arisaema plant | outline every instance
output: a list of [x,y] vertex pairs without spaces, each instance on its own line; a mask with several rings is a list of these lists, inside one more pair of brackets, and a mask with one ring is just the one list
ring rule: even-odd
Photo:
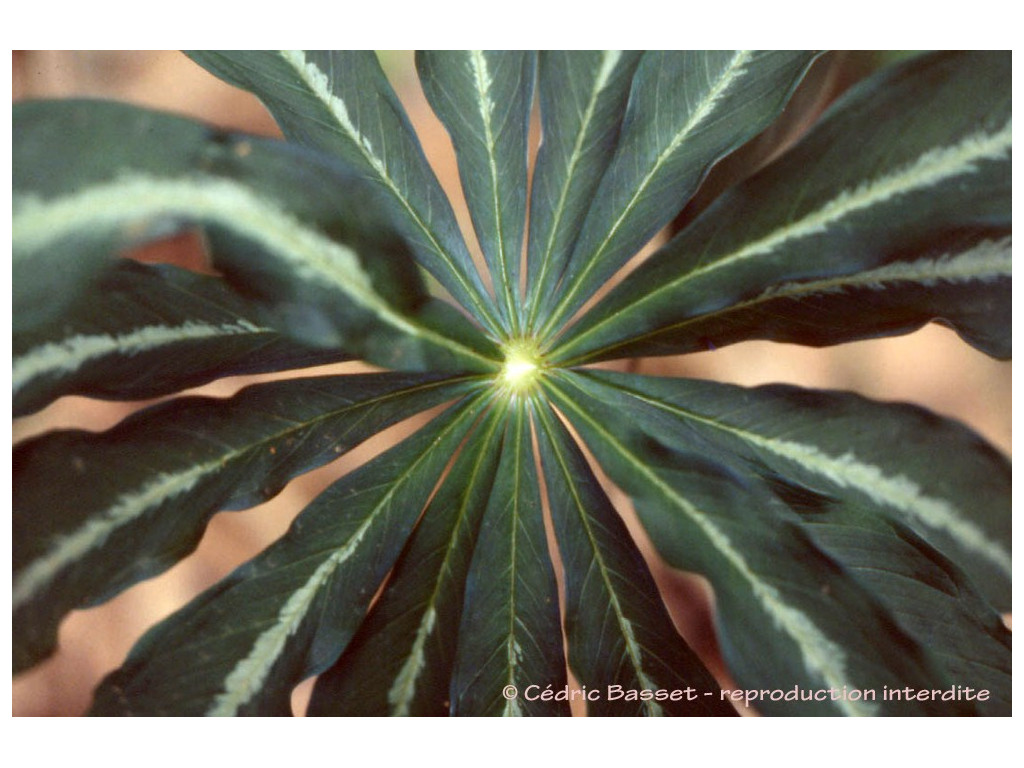
[[[382,369],[377,373],[308,377],[250,385],[231,398],[168,397],[103,432],[53,431],[14,448],[14,671],[21,672],[52,654],[61,619],[159,573],[193,551],[215,512],[249,508],[388,427],[427,410],[436,414],[418,431],[335,482],[306,507],[281,539],[149,631],[95,693],[94,714],[288,714],[294,686],[316,675],[310,715],[564,715],[570,677],[596,715],[729,715],[734,702],[675,629],[646,563],[596,475],[603,473],[632,499],[639,522],[664,562],[710,581],[721,652],[739,689],[768,691],[753,704],[761,714],[1009,714],[1011,641],[1000,617],[1010,599],[1010,463],[969,429],[914,406],[883,404],[844,392],[642,376],[592,367],[605,360],[690,353],[754,338],[821,346],[908,332],[936,320],[991,357],[1010,358],[1011,138],[1010,53],[923,54],[881,70],[844,93],[788,151],[726,189],[634,270],[622,268],[694,198],[712,167],[775,123],[817,55],[809,52],[435,52],[416,56],[425,97],[451,136],[483,268],[479,267],[403,110],[372,52],[190,52],[200,66],[261,98],[287,140],[233,134],[127,104],[80,100],[16,103],[13,114],[14,415],[32,413],[67,393],[122,400],[163,397],[220,377],[360,358]],[[213,275],[119,258],[134,246],[189,228],[200,231]],[[533,159],[527,130],[537,107],[542,141]]]

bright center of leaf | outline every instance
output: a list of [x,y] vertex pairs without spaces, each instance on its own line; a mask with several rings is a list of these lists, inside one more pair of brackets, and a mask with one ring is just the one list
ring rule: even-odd
[[521,391],[527,389],[535,380],[540,372],[540,362],[534,350],[529,345],[519,344],[510,347],[506,353],[506,357],[501,376],[503,383],[509,388],[515,391]]

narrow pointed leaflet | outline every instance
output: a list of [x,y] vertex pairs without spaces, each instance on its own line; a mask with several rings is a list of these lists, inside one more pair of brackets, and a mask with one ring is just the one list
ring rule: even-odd
[[997,610],[1010,609],[1010,515],[1011,479],[1009,462],[967,429],[912,406],[881,405],[849,393],[815,392],[782,385],[748,388],[707,381],[624,376],[607,372],[591,372],[574,380],[592,396],[628,417],[630,422],[676,450],[699,450],[736,474],[765,480],[776,495],[798,514],[796,521],[826,552],[871,589],[905,631],[929,649],[939,670],[955,683],[987,690],[991,698],[977,704],[982,714],[1006,713],[1010,697],[1010,638]]
[[[243,509],[271,498],[293,477],[327,463],[385,427],[473,390],[473,380],[447,380],[432,376],[389,373],[303,379],[250,386],[230,399],[186,398],[158,405],[136,414],[109,431],[98,434],[80,431],[53,432],[17,446],[14,452],[13,537],[15,544],[13,595],[15,668],[25,668],[53,651],[58,623],[72,609],[98,604],[138,581],[160,573],[194,550],[210,517],[220,509]],[[215,429],[216,441],[204,431]]]
[[449,714],[449,687],[453,668],[466,579],[475,540],[495,477],[504,433],[505,404],[498,401],[469,438],[415,530],[381,596],[350,645],[334,666],[318,677],[307,714],[319,716],[443,716]]
[[720,447],[729,455],[762,465],[762,469],[856,506],[873,510],[909,528],[938,549],[953,554],[997,608],[1009,611],[1011,586],[1011,468],[1008,460],[965,427],[912,406],[876,403],[848,393],[814,392],[794,387],[773,386],[750,389],[714,382],[615,375],[607,372],[590,372],[574,380],[592,396],[614,403],[655,430],[659,417],[679,426],[680,433]]
[[604,172],[611,161],[640,53],[633,51],[543,51],[539,53],[538,78],[542,133],[531,190],[526,314],[529,327],[533,327],[543,295],[557,284]]
[[918,57],[866,80],[844,95],[795,148],[756,176],[725,195],[613,291],[569,331],[555,357],[564,364],[632,355],[688,352],[756,337],[818,346],[910,331],[931,320],[943,321],[988,355],[1010,357],[1011,212],[1010,208],[1012,131],[1009,93],[1010,55],[997,52],[945,52]]
[[528,182],[527,167],[528,134],[536,65],[536,54],[532,52],[460,51],[422,51],[417,53],[417,67],[426,97],[451,136],[458,160],[461,181],[480,245],[492,276],[497,305],[501,308],[511,337],[516,339],[521,333],[520,266],[524,233]]
[[[451,714],[456,715],[569,715],[567,702],[540,699],[539,694],[549,686],[554,691],[562,690],[567,681],[560,626],[558,591],[548,549],[527,408],[522,399],[512,401],[498,470],[474,549],[466,584],[463,609],[458,637],[458,652],[451,684]],[[536,686],[537,697],[530,698],[528,687]]]
[[[649,571],[629,533],[572,439],[546,406],[538,406],[540,449],[553,521],[565,570],[566,590],[565,626],[569,665],[582,686],[598,693],[587,705],[587,714],[596,716],[669,715],[721,716],[736,714],[732,706],[721,696],[718,683],[674,628]],[[647,691],[656,698],[629,702],[612,699],[608,690]]]
[[293,686],[333,664],[356,631],[377,588],[391,568],[446,465],[487,400],[479,396],[462,403],[455,414],[434,421],[403,442],[330,486],[299,515],[285,536],[168,619],[150,630],[135,647],[122,668],[107,677],[97,692],[93,714],[288,715]]
[[123,259],[98,275],[95,284],[104,297],[102,304],[84,297],[72,301],[58,317],[13,335],[12,379],[15,416],[34,412],[67,393],[133,400],[165,395],[224,376],[286,370],[346,360],[351,356],[340,350],[313,348],[299,344],[260,322],[258,311],[229,290],[221,280],[165,265],[150,266]]
[[637,69],[615,156],[604,174],[557,290],[547,294],[539,318],[544,338],[554,333],[591,295],[685,206],[712,164],[766,127],[781,111],[815,55],[807,52],[717,51],[645,52]]
[[429,165],[406,114],[372,51],[191,51],[190,57],[219,77],[258,96],[274,116],[285,135],[292,141],[321,150],[344,160],[383,191],[383,201],[395,226],[409,241],[419,263],[437,279],[445,289],[495,335],[501,330],[485,289],[464,242],[450,204]]
[[[822,698],[759,700],[757,709],[763,713],[793,715],[963,714],[974,710],[965,702],[895,701],[884,698],[885,686],[940,687],[950,684],[923,647],[900,629],[887,611],[812,540],[762,481],[737,475],[730,467],[714,460],[714,453],[683,451],[660,439],[631,415],[589,395],[576,381],[579,377],[565,373],[547,387],[558,406],[584,438],[609,476],[633,498],[640,520],[662,557],[672,566],[700,573],[709,579],[715,591],[720,640],[727,663],[740,688],[828,693]],[[901,648],[897,656],[888,649]]]
[[[337,347],[393,367],[398,352],[410,368],[435,367],[447,358],[450,368],[487,370],[494,349],[455,309],[426,295],[402,242],[374,213],[373,192],[326,156],[281,142],[222,134],[187,120],[123,105],[89,101],[15,105],[15,117],[21,142],[14,177],[14,280],[24,287],[24,331],[60,317],[65,304],[90,286],[120,248],[178,230],[183,223],[204,226],[214,266],[262,308],[261,318],[307,344]],[[57,270],[60,302],[51,307],[36,290],[71,243],[84,254],[72,271]],[[98,132],[87,152],[64,136],[91,127]],[[154,161],[148,139],[160,135],[167,152]],[[70,193],[52,177],[64,163],[57,178],[72,178],[76,182]]]

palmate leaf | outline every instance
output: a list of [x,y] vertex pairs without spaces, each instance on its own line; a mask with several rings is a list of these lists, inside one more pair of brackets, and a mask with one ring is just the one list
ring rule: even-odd
[[377,587],[393,565],[449,459],[487,400],[479,395],[463,403],[456,414],[436,420],[415,435],[329,487],[298,517],[284,537],[145,635],[121,669],[107,678],[97,691],[94,715],[128,714],[289,715],[291,690],[298,682],[331,666],[359,626]]
[[564,337],[556,358],[565,363],[624,356],[695,351],[756,337],[821,346],[908,331],[936,318],[953,325],[965,339],[989,354],[1003,358],[1010,356],[1010,208],[1011,128],[1008,54],[963,52],[921,56],[863,82],[840,100],[798,146],[756,177],[729,192],[619,286]]
[[292,477],[326,463],[385,427],[466,392],[475,382],[440,379],[435,375],[377,374],[303,379],[250,386],[230,399],[194,398],[175,400],[139,412],[104,434],[75,431],[51,433],[16,447],[14,454],[13,530],[18,547],[14,557],[14,668],[23,669],[53,651],[58,622],[72,609],[101,602],[140,580],[158,574],[195,549],[209,518],[220,509],[243,509],[274,497]]
[[[288,714],[294,686],[315,675],[310,715],[569,715],[569,679],[587,691],[586,712],[597,715],[735,715],[734,703],[675,629],[646,563],[595,476],[598,468],[631,497],[640,522],[664,563],[709,579],[722,655],[737,687],[767,693],[749,702],[762,715],[1006,715],[1010,708],[1010,636],[998,616],[1010,602],[1010,472],[1007,460],[965,428],[912,407],[874,403],[849,394],[634,376],[577,367],[627,354],[677,353],[758,337],[821,345],[910,329],[937,317],[991,356],[1009,356],[1009,56],[942,52],[914,59],[853,88],[793,150],[704,208],[719,191],[702,183],[713,166],[775,121],[816,56],[813,52],[437,52],[416,59],[425,94],[451,138],[494,295],[485,289],[446,199],[374,54],[367,52],[202,52],[192,58],[265,102],[291,143],[221,133],[179,118],[94,101],[15,107],[15,407],[27,412],[71,392],[120,399],[161,396],[222,376],[358,357],[394,371],[257,384],[227,399],[184,397],[145,409],[103,434],[64,430],[15,447],[15,669],[27,668],[51,652],[60,619],[162,571],[193,548],[213,513],[257,505],[291,480],[403,419],[437,407],[429,424],[335,483],[300,513],[285,536],[148,632],[95,695],[94,714]],[[127,248],[188,227],[200,232],[218,278],[118,260]],[[579,308],[698,193],[702,210],[673,240],[585,313]],[[987,700],[885,697],[893,689],[944,690],[986,688]],[[536,88],[542,137],[531,179],[527,137]]]
[[[280,142],[225,135],[187,120],[119,104],[74,101],[15,105],[16,162],[14,176],[14,281],[22,287],[15,302],[16,334],[61,321],[68,301],[90,289],[118,249],[186,223],[204,224],[215,267],[225,272],[235,285],[266,307],[263,319],[313,345],[340,347],[386,366],[437,367],[486,370],[493,347],[447,305],[426,296],[402,244],[373,211],[374,193],[327,157]],[[78,253],[74,269],[64,270],[55,261],[64,259],[70,246]],[[153,153],[150,141],[160,141],[161,153]]]

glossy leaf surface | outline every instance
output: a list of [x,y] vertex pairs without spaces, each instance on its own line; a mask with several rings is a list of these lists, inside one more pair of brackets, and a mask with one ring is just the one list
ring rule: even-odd
[[95,287],[104,297],[102,304],[83,296],[54,320],[13,336],[13,409],[16,416],[35,411],[63,395],[76,394],[117,399],[140,399],[170,394],[220,377],[285,370],[346,360],[350,357],[343,351],[302,346],[261,323],[257,311],[225,287],[222,281],[169,266],[149,266],[126,260],[115,264],[96,278]]
[[539,54],[538,85],[543,129],[531,194],[528,268],[529,272],[527,310],[531,321],[535,320],[543,294],[557,284],[604,172],[612,159],[640,53],[627,51],[544,51]]
[[[561,640],[558,591],[548,549],[526,405],[521,401],[512,403],[497,474],[483,518],[466,581],[463,611],[459,627],[457,656],[451,684],[451,711],[453,715],[569,715],[567,701],[529,699],[527,689],[531,685],[558,691],[566,685],[566,669]],[[510,697],[502,694],[512,685],[518,695]]]
[[334,666],[318,678],[308,714],[318,716],[411,715],[415,716],[448,715],[450,707],[450,685],[466,579],[475,540],[494,480],[503,439],[502,421],[506,408],[497,405],[467,441],[412,536],[380,598],[350,646]]
[[963,426],[912,406],[881,405],[847,393],[812,391],[795,387],[771,386],[749,389],[711,382],[622,376],[595,372],[577,380],[595,397],[612,398],[625,412],[642,413],[653,429],[659,415],[675,427],[679,448],[687,446],[685,435],[700,445],[712,445],[739,467],[756,467],[760,475],[775,475],[850,505],[870,509],[916,531],[919,535],[958,559],[998,608],[1010,609],[1011,533],[1009,506],[1011,475],[1010,462]]
[[[566,629],[569,665],[583,685],[599,695],[588,707],[588,715],[661,715],[725,716],[736,712],[722,697],[719,686],[702,662],[678,635],[662,603],[655,584],[628,531],[564,427],[549,412],[541,410],[540,449],[556,533],[564,563],[566,583]],[[666,698],[629,701],[609,698],[608,691],[612,685],[624,691],[664,691]]]
[[[850,393],[645,376],[580,366],[626,356],[691,352],[756,338],[821,346],[909,331],[937,320],[992,357],[1010,357],[1011,189],[1010,54],[943,51],[910,57],[858,82],[823,113],[817,97],[833,86],[814,51],[439,51],[417,55],[422,93],[451,139],[475,237],[460,232],[453,211],[375,54],[367,52],[223,51],[190,53],[203,67],[262,99],[288,140],[231,134],[147,109],[89,101],[14,105],[14,413],[28,413],[70,393],[119,400],[166,398],[103,432],[56,430],[14,446],[14,668],[24,671],[53,653],[61,621],[165,570],[193,550],[214,513],[259,505],[296,477],[428,410],[430,415],[297,511],[288,533],[148,631],[94,695],[94,715],[288,715],[299,683],[315,676],[309,715],[731,716],[745,703],[762,715],[1009,715],[1012,705],[1010,633],[999,614],[1011,609],[1011,470],[1008,458],[965,427],[912,405],[874,402]],[[352,358],[386,370],[255,384],[226,399],[183,396],[189,386],[240,373],[275,372]],[[143,244],[186,232],[202,240],[205,275],[124,260]],[[713,626],[691,627],[672,590],[658,592],[666,567],[700,575],[710,585]],[[673,238],[643,262],[637,253],[671,222]],[[686,640],[716,631],[718,646],[695,653]],[[798,129],[804,137],[768,162]]]
[[434,110],[450,134],[457,154],[462,183],[479,241],[495,284],[496,303],[503,313],[512,337],[519,337],[521,324],[520,265],[525,223],[528,180],[527,169],[527,143],[536,65],[536,54],[532,52],[432,51],[418,53],[417,66],[424,91]]

